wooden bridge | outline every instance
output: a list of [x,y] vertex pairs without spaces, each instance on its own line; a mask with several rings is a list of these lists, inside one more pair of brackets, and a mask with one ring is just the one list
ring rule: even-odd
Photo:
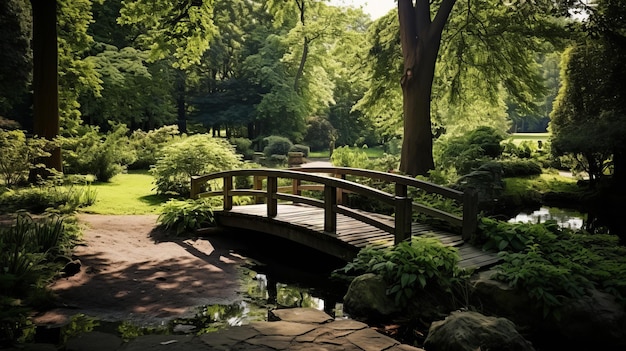
[[[405,176],[389,173],[353,168],[320,167],[316,168],[264,169],[233,170],[191,177],[191,198],[214,196],[223,196],[223,209],[215,212],[216,223],[221,226],[246,229],[267,233],[288,239],[346,260],[352,260],[361,248],[368,246],[387,247],[408,239],[413,235],[430,235],[439,239],[443,244],[456,247],[461,258],[459,266],[479,268],[488,266],[498,262],[497,256],[472,246],[468,242],[475,233],[477,224],[477,197],[471,192],[462,192]],[[411,188],[456,201],[463,209],[463,215],[459,216],[412,201],[408,196]],[[386,214],[368,212],[349,207],[348,194],[358,194],[365,200],[387,208]],[[454,230],[441,230],[428,225],[413,222],[413,213],[421,213],[441,221]],[[233,186],[235,177],[253,178],[252,189],[238,189]],[[351,181],[359,177],[370,182],[376,182],[392,190],[388,192]],[[234,206],[233,197],[250,196],[255,198],[254,205]]]

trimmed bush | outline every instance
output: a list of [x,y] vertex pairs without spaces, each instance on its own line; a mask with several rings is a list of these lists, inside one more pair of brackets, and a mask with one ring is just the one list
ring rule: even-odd
[[287,138],[279,136],[270,136],[263,139],[267,144],[263,150],[264,155],[267,157],[272,157],[272,155],[281,155],[286,156],[293,146],[293,143]]
[[538,175],[542,174],[542,169],[540,164],[535,161],[531,160],[523,159],[514,159],[512,160],[504,160],[499,162],[502,167],[503,175],[505,177],[518,177],[525,176]]
[[290,152],[302,152],[304,157],[308,157],[310,152],[310,147],[306,145],[299,144],[295,144],[290,150]]
[[329,120],[321,117],[311,117],[307,119],[307,129],[304,141],[315,151],[319,151],[327,149],[331,142],[335,142],[338,136],[337,131],[333,126]]

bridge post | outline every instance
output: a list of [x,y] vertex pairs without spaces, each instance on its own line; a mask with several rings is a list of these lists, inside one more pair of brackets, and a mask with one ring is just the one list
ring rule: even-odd
[[[339,188],[337,188],[336,191],[337,195],[336,200],[336,204],[340,205],[344,205],[346,203],[344,200],[344,193],[343,189]],[[345,173],[343,174],[336,175],[334,176],[339,176],[340,179],[345,180],[346,180],[346,175]]]
[[192,176],[191,179],[191,188],[190,197],[191,199],[195,199],[197,198],[199,193],[200,193],[200,184],[197,179],[200,178],[197,176]]
[[292,194],[300,196],[301,194],[300,186],[301,184],[301,180],[299,179],[292,179]]
[[478,196],[476,191],[472,188],[468,188],[464,190],[463,198],[463,202],[462,235],[463,240],[469,241],[475,233],[477,228],[478,216]]
[[337,201],[337,188],[333,187],[329,185],[324,185],[324,231],[331,233],[336,233],[337,225],[337,214],[335,210],[336,205]]
[[276,195],[278,187],[277,177],[273,176],[268,176],[267,181],[267,217],[272,218],[277,216],[277,199]]
[[412,224],[412,201],[410,198],[397,196],[395,198],[395,235],[394,244],[398,244],[403,241],[407,240],[411,238]]
[[[262,190],[263,182],[263,177],[255,175],[253,177],[253,189],[256,190]],[[262,204],[263,202],[263,200],[261,196],[255,196],[255,204]]]
[[230,193],[233,188],[233,177],[231,176],[227,176],[223,178],[223,197],[224,195],[223,204],[223,209],[226,211],[231,210],[233,206],[232,196]]

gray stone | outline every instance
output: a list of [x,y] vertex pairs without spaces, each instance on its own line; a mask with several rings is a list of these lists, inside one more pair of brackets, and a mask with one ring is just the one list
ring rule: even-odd
[[534,351],[533,346],[518,333],[513,322],[504,318],[488,317],[476,312],[454,312],[444,320],[432,323],[427,337],[424,346],[428,351],[472,351],[479,350],[502,351]]
[[68,340],[64,348],[68,351],[109,351],[118,349],[122,344],[122,339],[116,335],[95,331],[92,332],[84,333]]
[[531,300],[526,292],[515,289],[504,283],[491,279],[496,272],[493,270],[478,273],[473,280],[473,287],[472,296],[475,305],[481,306],[481,310],[493,315],[504,317],[511,320],[519,325],[529,326],[543,319],[542,312],[531,308],[535,304]]
[[549,324],[557,328],[557,332],[569,340],[575,343],[582,344],[595,345],[602,348],[611,347],[611,349],[626,349],[626,314],[624,309],[615,299],[612,295],[595,290],[592,290],[590,296],[564,303],[559,321]]
[[270,311],[270,319],[273,319],[285,321],[298,323],[319,324],[325,323],[331,321],[332,317],[322,311],[312,308],[292,308],[290,309],[279,309]]
[[245,344],[246,343],[257,346],[265,346],[271,349],[278,350],[283,350],[288,349],[291,344],[293,340],[293,336],[271,335],[260,335],[253,338],[245,340]]
[[356,278],[352,281],[344,298],[344,310],[352,317],[370,320],[386,316],[389,316],[399,311],[393,300],[393,299],[386,294],[387,285],[382,277],[371,273],[367,273]]

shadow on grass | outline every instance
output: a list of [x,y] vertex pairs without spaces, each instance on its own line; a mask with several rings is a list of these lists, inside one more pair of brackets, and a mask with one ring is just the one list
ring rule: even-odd
[[171,198],[169,196],[156,194],[152,194],[150,195],[145,195],[138,198],[141,202],[151,206],[158,206],[165,203],[166,202]]

